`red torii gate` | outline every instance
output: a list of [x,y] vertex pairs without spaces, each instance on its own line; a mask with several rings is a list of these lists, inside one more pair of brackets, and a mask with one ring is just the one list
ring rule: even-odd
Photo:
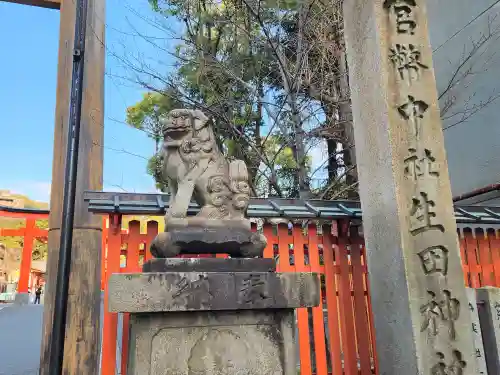
[[17,229],[12,229],[0,228],[0,237],[5,236],[16,236],[23,237],[23,246],[21,258],[20,275],[18,285],[18,293],[27,293],[29,288],[29,280],[31,272],[32,256],[34,240],[38,240],[47,241],[48,237],[48,230],[39,228],[36,225],[36,221],[40,219],[48,219],[49,215],[48,211],[46,212],[35,212],[31,213],[24,210],[4,210],[0,209],[0,217],[17,218],[25,220],[25,226]]

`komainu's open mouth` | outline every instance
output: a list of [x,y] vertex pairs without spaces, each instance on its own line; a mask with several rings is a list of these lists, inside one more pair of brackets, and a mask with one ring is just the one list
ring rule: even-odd
[[188,129],[181,129],[177,128],[175,129],[168,129],[164,132],[164,136],[166,141],[171,140],[179,140],[183,138],[188,132]]

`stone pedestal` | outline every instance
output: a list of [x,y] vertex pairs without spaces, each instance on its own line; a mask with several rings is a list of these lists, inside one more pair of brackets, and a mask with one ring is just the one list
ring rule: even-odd
[[114,274],[109,279],[110,312],[130,312],[130,343],[127,375],[147,374],[206,375],[293,375],[297,374],[294,341],[294,309],[300,307],[311,307],[319,304],[319,279],[317,274],[278,274],[274,272],[274,263],[269,260],[246,259],[242,260],[228,259],[157,259],[145,265],[143,269],[156,271],[137,274]]
[[246,219],[208,219],[196,216],[188,218],[165,218],[166,232],[159,233],[151,245],[151,252],[154,257],[169,259],[181,254],[195,255],[200,253],[209,254],[228,254],[233,258],[249,258],[262,257],[267,240],[262,234],[251,230],[250,222]]

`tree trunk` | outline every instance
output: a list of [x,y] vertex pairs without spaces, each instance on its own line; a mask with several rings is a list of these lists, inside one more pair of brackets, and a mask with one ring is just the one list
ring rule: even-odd
[[346,169],[351,169],[346,175],[346,184],[353,187],[347,191],[348,199],[357,199],[359,198],[357,186],[353,186],[358,182],[358,178],[356,166],[356,159],[353,126],[352,110],[350,96],[350,91],[348,79],[348,70],[345,49],[345,45],[339,57],[340,89],[341,98],[339,106],[339,118],[343,128],[342,135],[343,133],[342,139],[344,139],[343,149],[344,149],[343,155],[344,165]]
[[338,175],[338,170],[339,166],[337,158],[337,146],[338,144],[336,140],[331,139],[327,139],[327,144],[328,162],[327,166],[328,178],[328,182],[332,182],[336,180]]

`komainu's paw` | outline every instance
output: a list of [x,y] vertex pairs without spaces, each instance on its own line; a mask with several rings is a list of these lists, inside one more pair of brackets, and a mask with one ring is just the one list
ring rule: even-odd
[[156,258],[169,258],[177,256],[180,252],[180,248],[171,241],[171,237],[169,233],[165,232],[160,232],[157,236],[153,241],[150,247],[151,254]]
[[243,245],[240,250],[241,257],[248,258],[261,257],[263,256],[263,252],[267,244],[267,239],[263,234],[259,233],[253,233],[251,236],[251,243]]

